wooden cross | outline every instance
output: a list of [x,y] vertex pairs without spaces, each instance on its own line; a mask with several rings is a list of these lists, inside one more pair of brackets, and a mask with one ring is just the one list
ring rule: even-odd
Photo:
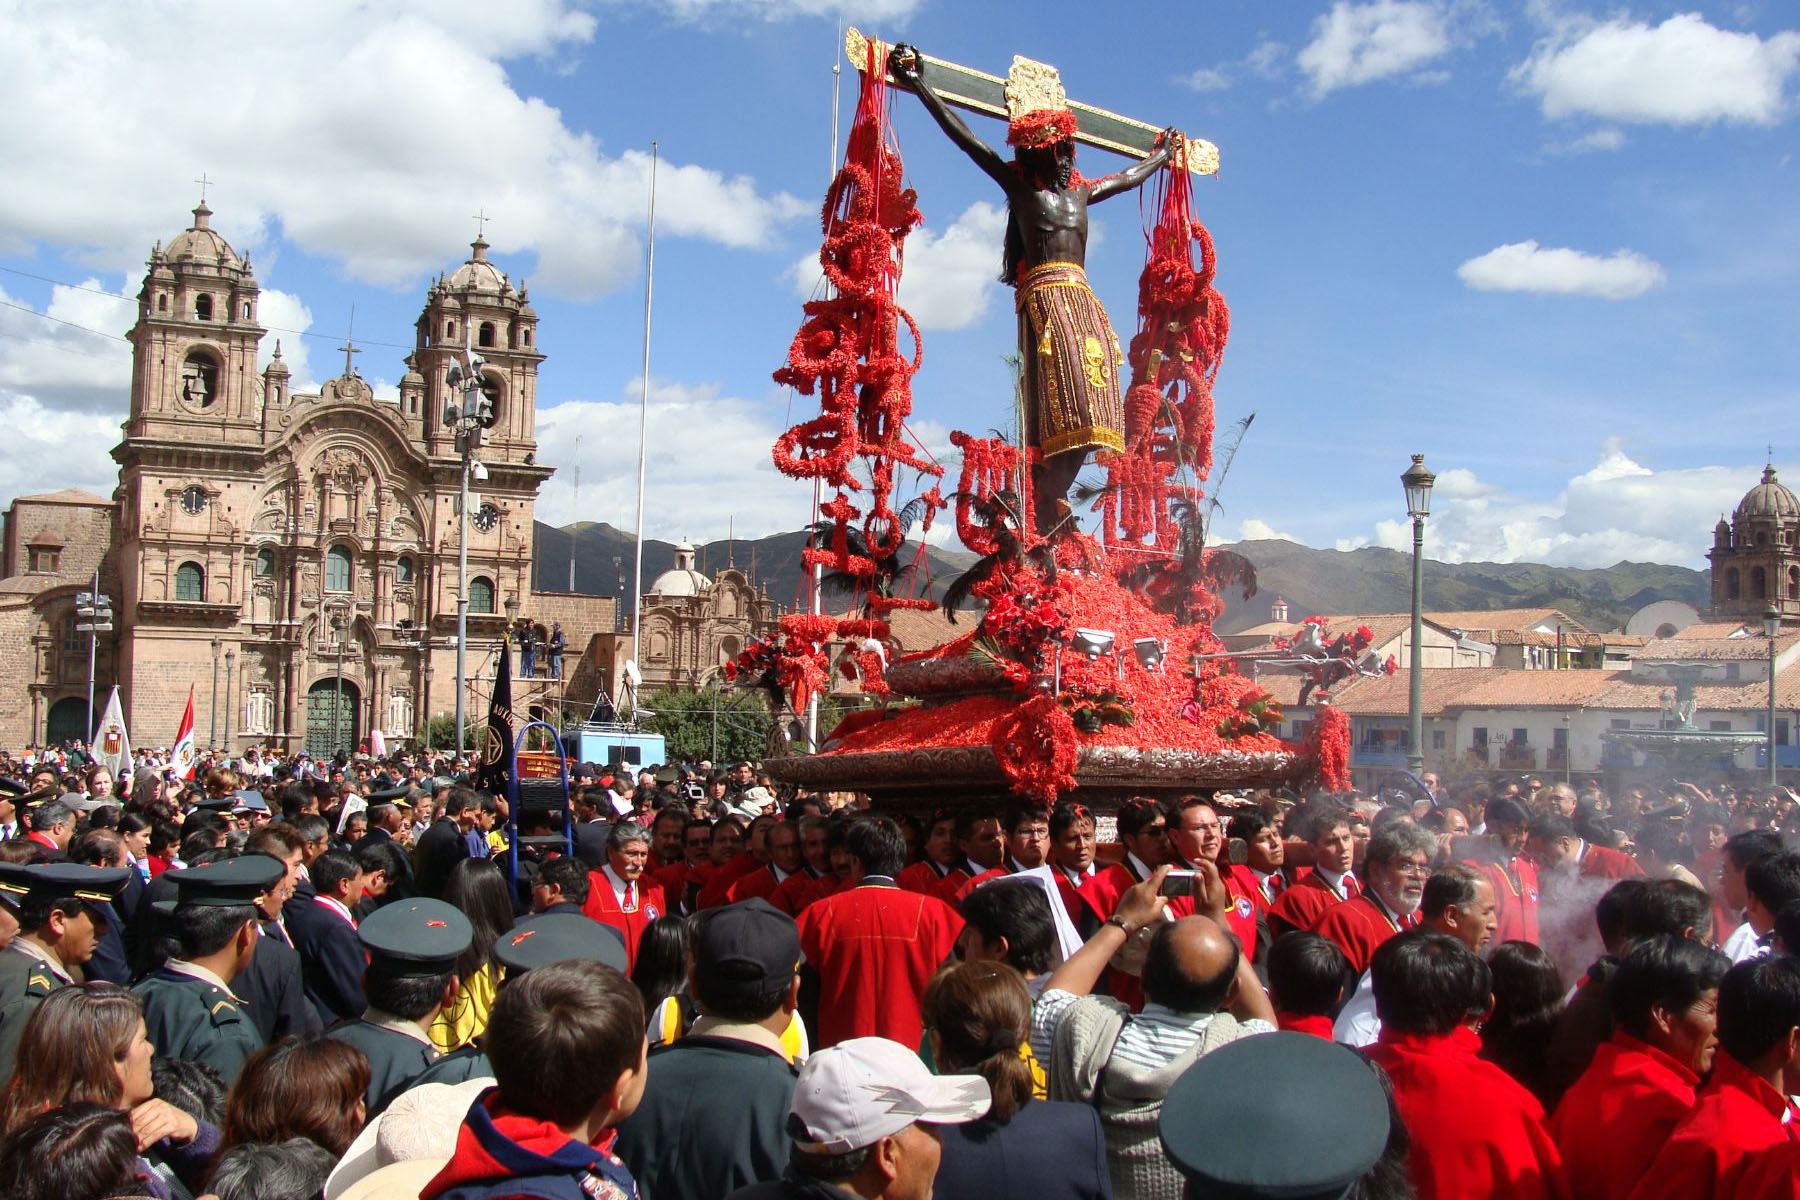
[[[920,58],[932,66],[932,87],[948,105],[1007,120],[1006,90],[1009,80],[921,53]],[[1139,159],[1151,151],[1162,128],[1072,100],[1065,101],[1077,120],[1076,142]],[[852,26],[845,34],[845,53],[859,72],[867,69],[871,44],[885,74],[890,44],[869,38]],[[1219,169],[1219,149],[1213,142],[1182,136],[1183,159],[1189,171],[1202,175],[1216,175]],[[1008,77],[1014,80],[1055,75],[1055,68],[1016,55]],[[909,84],[886,73],[888,85],[911,91]]]
[[200,185],[202,189],[200,201],[203,206],[206,201],[206,189],[210,181],[203,171],[203,175],[194,181]]
[[354,305],[350,308],[349,324],[345,344],[337,348],[346,354],[346,361],[344,377],[350,378],[356,375],[353,364],[353,355],[362,351],[353,345]]

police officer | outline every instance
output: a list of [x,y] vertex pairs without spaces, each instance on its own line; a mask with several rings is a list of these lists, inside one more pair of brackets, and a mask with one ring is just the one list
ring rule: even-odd
[[11,1077],[23,1026],[46,996],[74,981],[74,973],[88,961],[107,927],[103,910],[123,888],[132,868],[104,868],[66,863],[23,865],[0,863],[0,900],[14,913],[20,928],[12,943],[0,954],[0,1085]]
[[439,1057],[427,1033],[436,1014],[453,1001],[458,990],[455,962],[474,940],[472,926],[461,912],[445,902],[422,898],[395,902],[374,911],[359,926],[358,935],[370,958],[363,984],[368,1006],[360,1018],[337,1025],[326,1035],[358,1047],[369,1060],[371,1075],[365,1098],[367,1116],[378,1114]]
[[217,1070],[229,1087],[247,1058],[265,1043],[243,1000],[232,991],[231,981],[247,969],[261,939],[256,902],[285,876],[285,864],[267,855],[253,854],[169,873],[179,892],[176,902],[156,902],[173,912],[178,954],[133,989],[143,1003],[147,1037],[163,1056],[205,1063]]

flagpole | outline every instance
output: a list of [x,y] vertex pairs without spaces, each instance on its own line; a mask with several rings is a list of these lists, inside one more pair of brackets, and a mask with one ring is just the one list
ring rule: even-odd
[[[640,400],[640,429],[636,505],[636,522],[631,631],[631,663],[638,664],[640,657],[640,632],[643,573],[643,551],[648,398],[651,364],[651,326],[653,291],[656,183],[658,143],[653,140],[651,147],[647,233],[647,257],[643,331],[643,359]],[[632,686],[631,704],[634,721],[638,707],[637,686]]]

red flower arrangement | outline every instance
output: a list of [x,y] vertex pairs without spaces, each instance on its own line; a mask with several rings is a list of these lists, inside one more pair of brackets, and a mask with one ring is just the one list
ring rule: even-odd
[[1075,723],[1052,696],[1040,695],[1023,702],[993,724],[990,742],[997,760],[1009,779],[1012,789],[1048,808],[1060,793],[1076,787],[1075,771],[1080,751]]
[[1317,710],[1311,734],[1316,743],[1317,774],[1322,786],[1329,791],[1347,791],[1351,784],[1349,765],[1350,741],[1350,721],[1342,710],[1328,704],[1321,704]]

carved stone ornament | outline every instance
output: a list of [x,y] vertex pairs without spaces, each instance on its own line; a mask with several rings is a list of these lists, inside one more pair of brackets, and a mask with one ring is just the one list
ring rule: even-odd
[[1015,56],[1009,70],[1004,92],[1010,121],[1038,111],[1059,111],[1068,109],[1067,96],[1058,71],[1054,66],[1021,56]]

